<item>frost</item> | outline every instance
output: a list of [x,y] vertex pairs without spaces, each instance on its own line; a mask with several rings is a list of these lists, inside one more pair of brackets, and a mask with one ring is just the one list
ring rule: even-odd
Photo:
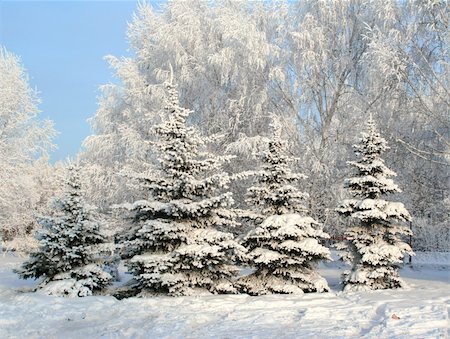
[[56,134],[51,121],[45,121],[40,118],[38,91],[30,86],[27,73],[21,62],[20,58],[0,45],[0,174],[0,244],[4,250],[12,250],[20,252],[28,252],[36,249],[36,242],[32,240],[34,234],[40,227],[35,218],[36,214],[47,213],[47,203],[51,200],[52,190],[57,190],[54,180],[55,169],[48,161],[48,154],[55,146],[52,141]]

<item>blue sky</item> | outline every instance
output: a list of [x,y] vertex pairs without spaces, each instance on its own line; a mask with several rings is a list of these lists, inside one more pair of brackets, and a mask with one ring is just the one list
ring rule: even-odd
[[133,13],[137,6],[136,1],[10,1],[0,0],[0,43],[10,51],[20,56],[23,64],[29,74],[31,86],[38,88],[42,102],[39,107],[42,112],[41,117],[54,120],[56,130],[60,133],[55,141],[59,148],[51,156],[52,161],[62,160],[69,156],[74,156],[80,149],[82,140],[92,132],[86,120],[94,115],[97,106],[98,86],[115,80],[112,71],[103,59],[105,55],[125,56],[129,54],[126,38],[127,22],[131,21]]

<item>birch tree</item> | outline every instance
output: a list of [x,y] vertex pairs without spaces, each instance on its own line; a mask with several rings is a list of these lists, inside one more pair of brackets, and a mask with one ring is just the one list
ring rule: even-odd
[[38,116],[39,111],[37,106],[39,102],[36,90],[30,87],[28,77],[18,57],[0,46],[0,185],[0,235],[4,248],[9,249],[25,250],[33,244],[33,232],[36,228],[35,214],[37,206],[45,196],[44,187],[38,182],[36,174],[45,167],[47,152],[53,148],[52,139],[56,134],[50,121],[39,121]]

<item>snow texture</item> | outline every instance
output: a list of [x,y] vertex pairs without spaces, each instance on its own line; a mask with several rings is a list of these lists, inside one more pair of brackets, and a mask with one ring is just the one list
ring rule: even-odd
[[407,266],[400,272],[410,288],[379,291],[339,292],[339,277],[342,272],[341,263],[335,262],[320,267],[319,271],[329,282],[332,292],[297,295],[270,295],[254,297],[246,295],[194,296],[173,298],[165,297],[116,299],[108,296],[94,296],[70,299],[25,292],[35,287],[36,282],[20,280],[11,270],[21,265],[22,259],[7,254],[0,256],[0,338],[63,338],[68,339],[103,338],[307,338],[447,338],[450,333],[449,309],[450,301],[449,253],[419,253],[414,259],[420,262],[420,268]]

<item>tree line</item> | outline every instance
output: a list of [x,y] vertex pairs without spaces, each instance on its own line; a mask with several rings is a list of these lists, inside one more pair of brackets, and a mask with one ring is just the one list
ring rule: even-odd
[[[193,111],[187,118],[188,125],[196,127],[204,136],[220,136],[206,148],[209,153],[222,155],[223,169],[232,178],[222,183],[233,195],[234,209],[249,210],[253,203],[246,190],[258,180],[245,174],[265,164],[261,157],[268,149],[274,120],[282,134],[287,155],[295,160],[286,165],[294,173],[303,173],[309,178],[291,186],[309,193],[304,203],[309,215],[328,235],[341,237],[351,226],[336,207],[351,194],[341,184],[353,174],[345,162],[352,157],[352,146],[370,115],[390,145],[383,157],[399,174],[396,180],[403,191],[394,190],[396,200],[405,204],[411,213],[415,235],[412,246],[417,250],[448,250],[450,209],[450,139],[448,31],[449,10],[445,2],[427,1],[395,2],[345,0],[332,2],[315,1],[256,3],[241,1],[209,3],[204,1],[170,2],[161,10],[155,11],[150,4],[140,4],[127,32],[132,56],[121,58],[109,56],[108,60],[121,83],[103,85],[98,110],[90,121],[94,133],[83,142],[83,151],[77,156],[81,165],[80,176],[87,203],[99,207],[94,213],[106,220],[104,231],[109,239],[124,228],[123,210],[111,207],[142,198],[142,184],[134,177],[140,173],[150,172],[159,164],[154,145],[159,135],[153,127],[166,120],[167,89],[161,85],[171,76],[177,87],[179,105]],[[0,180],[0,230],[3,249],[31,252],[38,247],[34,234],[42,227],[35,216],[51,214],[50,200],[62,192],[67,163],[49,164],[48,155],[54,146],[52,140],[55,135],[51,122],[38,120],[38,97],[28,84],[27,76],[18,57],[3,48],[0,52]],[[251,230],[254,215],[239,225],[231,224],[221,230],[237,236]],[[358,204],[348,203],[347,208],[360,208]],[[258,195],[264,192],[256,190],[251,194]]]
[[[277,293],[296,294],[307,292],[325,292],[329,290],[327,281],[317,273],[319,260],[331,260],[329,249],[323,246],[323,240],[329,238],[318,222],[311,217],[304,203],[309,198],[308,194],[300,191],[295,183],[306,176],[291,171],[289,164],[293,159],[287,155],[287,144],[281,135],[281,126],[277,118],[273,118],[272,133],[262,159],[262,170],[231,176],[222,170],[222,166],[230,157],[213,154],[206,149],[205,140],[213,141],[219,137],[202,137],[197,129],[186,123],[192,111],[179,106],[178,92],[172,83],[166,83],[167,96],[163,121],[154,128],[158,139],[151,145],[158,153],[157,164],[139,172],[128,173],[127,178],[140,188],[140,197],[133,202],[120,204],[114,207],[126,211],[123,216],[131,220],[128,226],[122,227],[116,237],[117,251],[133,278],[118,291],[109,291],[119,297],[168,294],[174,296],[210,293],[247,293],[254,295]],[[410,230],[401,223],[411,218],[402,203],[382,199],[386,194],[400,191],[391,178],[396,174],[385,165],[381,155],[387,148],[386,142],[377,131],[373,120],[369,119],[366,132],[355,147],[361,159],[349,163],[356,168],[355,175],[346,182],[353,199],[343,201],[338,210],[341,214],[352,217],[354,225],[346,231],[347,240],[338,246],[343,252],[343,258],[353,266],[344,275],[343,283],[345,290],[360,290],[394,288],[405,286],[397,273],[405,254],[413,254],[412,250],[402,239]],[[44,229],[38,235],[39,247],[17,272],[23,278],[43,278],[37,288],[53,295],[84,296],[103,290],[113,280],[98,244],[106,242],[99,232],[99,225],[89,214],[89,208],[84,202],[77,167],[70,167],[64,197],[56,202],[54,215],[41,220]],[[251,176],[256,178],[254,185],[247,188],[247,201],[254,208],[247,210],[233,210],[233,198],[227,187],[231,180]],[[242,220],[250,225],[251,230],[236,237],[228,231]],[[249,266],[252,273],[239,276],[239,266]]]

